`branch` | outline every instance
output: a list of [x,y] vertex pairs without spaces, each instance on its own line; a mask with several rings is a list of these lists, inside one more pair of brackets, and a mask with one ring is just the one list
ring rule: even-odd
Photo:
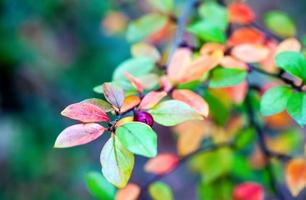
[[260,25],[255,22],[254,22],[249,25],[249,26],[254,28],[262,32],[269,38],[275,39],[275,40],[279,42],[282,41],[282,38],[273,33]]
[[176,33],[173,45],[170,51],[167,62],[167,66],[168,66],[175,51],[183,42],[183,38],[188,17],[191,12],[196,6],[198,2],[198,0],[188,0],[183,10],[182,15],[178,18],[177,25]]

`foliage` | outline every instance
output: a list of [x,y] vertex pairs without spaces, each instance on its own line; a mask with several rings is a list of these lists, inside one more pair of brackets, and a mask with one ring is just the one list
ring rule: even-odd
[[[284,133],[283,129],[276,125],[278,120],[274,115],[284,112],[302,127],[306,125],[306,94],[305,90],[306,72],[306,58],[300,51],[302,46],[296,38],[289,38],[282,41],[278,37],[291,37],[295,35],[295,27],[292,21],[284,14],[277,12],[267,14],[265,21],[272,34],[255,23],[255,14],[248,5],[237,1],[227,6],[213,2],[203,2],[198,5],[192,0],[186,2],[188,9],[198,6],[196,17],[186,11],[179,17],[180,12],[176,13],[174,1],[156,1],[148,0],[147,4],[153,7],[151,12],[129,23],[127,30],[127,40],[132,43],[131,52],[132,57],[121,63],[115,71],[111,82],[106,82],[94,90],[103,94],[106,101],[100,99],[88,100],[70,105],[61,112],[63,116],[79,121],[83,124],[73,125],[64,130],[56,140],[55,147],[66,147],[80,145],[93,141],[103,134],[110,133],[109,139],[103,146],[100,157],[103,176],[111,183],[120,189],[116,197],[127,195],[137,198],[147,191],[153,199],[173,199],[171,188],[158,180],[175,170],[181,164],[187,161],[192,172],[200,174],[201,179],[198,186],[200,198],[215,199],[226,199],[229,195],[234,199],[262,199],[274,192],[278,197],[282,194],[275,190],[275,185],[269,184],[267,180],[275,181],[272,168],[279,165],[284,166],[290,160],[286,169],[277,170],[286,177],[286,182],[292,195],[297,196],[304,188],[306,183],[305,176],[297,178],[297,174],[306,170],[306,160],[302,158],[295,162],[295,155],[289,150],[280,151],[285,143],[286,139],[273,135],[268,131]],[[176,133],[178,154],[168,153],[158,153],[157,136],[152,127],[155,122],[164,126],[169,126]],[[155,174],[157,178],[141,186],[129,182],[134,166],[134,154],[150,158],[144,167],[147,172]],[[90,190],[95,196],[106,195],[97,191],[101,187],[93,185],[98,177],[92,177]],[[270,79],[262,88],[258,81],[259,73],[276,80]],[[173,51],[167,52],[168,37],[176,37]],[[172,28],[178,22],[176,36]],[[270,144],[281,144],[279,149]],[[291,120],[281,118],[289,125]],[[190,23],[185,25],[188,16]],[[215,190],[223,191],[219,195]],[[236,29],[236,24],[243,27]],[[278,161],[276,165],[273,158]]]

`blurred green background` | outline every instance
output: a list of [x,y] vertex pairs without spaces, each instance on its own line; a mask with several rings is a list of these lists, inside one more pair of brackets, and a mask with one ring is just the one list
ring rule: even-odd
[[[130,17],[140,1],[106,0],[1,0],[0,4],[1,13],[0,24],[0,149],[0,199],[91,199],[86,189],[84,177],[89,170],[100,170],[99,155],[104,139],[96,141],[87,145],[69,149],[52,149],[55,139],[62,129],[73,122],[62,117],[59,113],[67,105],[91,97],[100,97],[92,91],[93,87],[106,81],[110,80],[113,69],[123,60],[129,56],[129,46],[125,40],[124,35],[108,36],[101,26],[101,21],[108,11],[115,10],[126,12]],[[306,29],[305,19],[306,1],[302,0],[291,1],[287,0],[250,0],[249,2],[259,14],[268,10],[278,8],[287,12],[295,19],[301,33]],[[163,143],[167,148],[172,149],[173,142]],[[187,176],[185,171],[179,171],[180,176]],[[175,178],[169,180],[175,182]]]

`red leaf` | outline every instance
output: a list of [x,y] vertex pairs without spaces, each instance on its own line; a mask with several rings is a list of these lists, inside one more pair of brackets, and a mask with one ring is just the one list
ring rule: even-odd
[[262,186],[256,183],[249,182],[247,183],[243,183],[236,186],[233,193],[233,199],[236,200],[264,200],[264,190]]
[[61,113],[64,116],[73,119],[83,122],[87,123],[90,122],[107,122],[110,120],[108,116],[104,110],[97,106],[86,102],[82,102],[78,103],[72,104],[66,107]]
[[94,123],[90,123],[88,124],[79,124],[70,126],[63,130],[57,138],[54,147],[56,148],[60,148],[71,147],[88,143],[96,139],[101,135],[103,134],[106,129],[106,128],[98,124]]
[[172,91],[172,98],[178,100],[179,100],[187,104],[192,107],[195,111],[204,116],[207,117],[209,112],[209,108],[207,102],[200,96],[192,91],[184,89],[179,89]]
[[139,106],[139,109],[145,110],[149,109],[153,107],[158,103],[159,103],[161,99],[165,97],[167,94],[166,92],[162,91],[152,91],[150,92],[144,96],[144,97],[141,102]]
[[228,40],[228,45],[230,46],[234,46],[245,43],[258,44],[263,44],[265,40],[265,38],[264,34],[260,32],[255,29],[251,28],[240,28],[236,30],[235,30]]
[[251,8],[247,5],[243,3],[234,3],[230,5],[228,9],[229,13],[229,21],[233,23],[243,24],[247,24],[253,22],[255,19],[255,14]]
[[137,200],[140,194],[141,190],[139,186],[133,183],[128,183],[126,187],[121,189],[116,193],[115,200]]
[[159,154],[157,157],[153,158],[150,159],[145,165],[145,171],[158,175],[166,174],[167,173],[173,170],[177,165],[179,161],[178,157],[174,154],[168,153],[162,153],[164,154]]
[[128,96],[125,98],[123,106],[121,108],[120,112],[125,112],[137,106],[140,102],[141,101],[139,97],[138,96],[134,96],[130,95],[132,96]]
[[119,109],[123,106],[125,95],[124,97],[124,93],[123,89],[111,83],[104,83],[103,87],[104,93],[104,95],[107,101],[110,103],[115,107]]
[[246,96],[248,88],[248,85],[246,81],[244,81],[239,84],[238,85],[226,88],[224,88],[225,92],[227,92],[231,98],[234,103],[239,104],[243,102]]
[[290,191],[292,194],[292,195],[296,197],[306,186],[306,160],[302,158],[296,158],[288,162],[285,173],[286,182]]
[[140,80],[130,74],[131,73],[125,72],[125,74],[124,74],[131,83],[137,90],[138,92],[142,93],[144,89],[144,88]]

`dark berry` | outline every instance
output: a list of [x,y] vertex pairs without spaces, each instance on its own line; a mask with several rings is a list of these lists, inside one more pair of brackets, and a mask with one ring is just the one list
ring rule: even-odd
[[153,117],[148,112],[140,111],[136,111],[134,114],[134,121],[142,122],[143,123],[147,124],[152,127],[154,123]]

